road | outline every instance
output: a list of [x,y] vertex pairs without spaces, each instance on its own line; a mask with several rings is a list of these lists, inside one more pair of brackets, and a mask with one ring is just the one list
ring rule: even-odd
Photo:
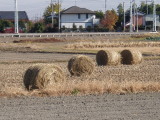
[[[55,53],[24,53],[8,52],[0,52],[0,62],[17,62],[19,61],[24,62],[22,61],[29,62],[39,61],[42,62],[52,62],[63,61],[67,61],[76,54],[72,54],[62,53],[63,54]],[[87,55],[93,58],[95,58],[95,55]]]
[[117,95],[108,94],[100,95],[78,96],[54,97],[31,97],[9,98],[0,98],[0,120],[160,120],[160,93],[146,93],[144,94],[139,94]]

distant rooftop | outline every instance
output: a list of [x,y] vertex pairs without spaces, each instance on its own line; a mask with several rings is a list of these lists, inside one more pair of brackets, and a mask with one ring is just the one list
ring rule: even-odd
[[133,16],[134,15],[144,16],[145,14],[141,12],[136,13],[134,14],[133,12]]
[[67,9],[62,11],[61,13],[64,14],[79,14],[77,13],[82,14],[84,13],[85,15],[86,13],[90,14],[94,14],[96,13],[92,11],[85,8],[81,8],[76,6],[73,6]]
[[[14,20],[15,12],[13,11],[0,11],[0,19],[7,20]],[[20,11],[18,12],[19,18],[19,20],[29,20],[28,17],[27,13],[24,11]]]

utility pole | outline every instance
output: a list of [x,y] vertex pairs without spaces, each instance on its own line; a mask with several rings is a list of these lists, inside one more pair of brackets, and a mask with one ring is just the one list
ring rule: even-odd
[[133,32],[133,28],[132,25],[133,21],[132,16],[133,18],[132,13],[132,0],[130,0],[130,32]]
[[105,0],[105,19],[106,17],[106,12],[107,4],[107,0]]
[[138,6],[136,4],[136,8],[137,18],[136,16],[137,20],[137,33],[138,31],[139,24],[138,19]]
[[126,24],[125,15],[125,2],[123,2],[123,9],[124,19],[123,30],[125,33],[125,22]]
[[135,30],[136,19],[135,16],[135,0],[134,1],[134,20],[133,18],[134,26],[134,32]]
[[153,0],[153,32],[154,32],[158,31],[156,29],[156,8],[155,1]]
[[60,16],[61,18],[60,11],[61,13],[60,8],[60,0],[58,0],[58,7],[59,5],[58,10],[59,14],[58,12],[59,18],[58,16],[59,20],[58,27],[59,25],[58,29],[59,33],[61,29],[61,20]]
[[146,0],[147,10],[147,16],[148,14],[148,1]]
[[54,28],[54,21],[53,17],[54,13],[53,2],[53,0],[51,0],[51,5],[52,11],[51,16],[52,14],[52,28]]
[[18,17],[18,13],[17,0],[15,0],[15,22],[14,20],[15,24],[15,33],[19,33],[19,26],[18,22],[19,18]]

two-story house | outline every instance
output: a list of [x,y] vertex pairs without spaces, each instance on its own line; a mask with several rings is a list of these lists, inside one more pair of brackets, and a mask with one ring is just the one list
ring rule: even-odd
[[95,12],[92,11],[85,8],[81,8],[76,6],[73,6],[67,9],[62,11],[61,14],[61,23],[60,21],[61,28],[65,27],[66,28],[73,28],[73,24],[74,25],[78,28],[80,27],[85,28],[89,27],[88,26],[92,27],[97,24],[99,24],[99,19],[96,19]]

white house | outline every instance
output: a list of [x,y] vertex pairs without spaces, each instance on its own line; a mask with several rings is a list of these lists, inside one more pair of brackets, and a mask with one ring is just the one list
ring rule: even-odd
[[67,9],[62,11],[61,14],[61,23],[60,21],[61,28],[65,27],[66,28],[73,28],[73,25],[76,25],[77,28],[81,27],[83,28],[87,28],[88,26],[92,27],[97,24],[99,24],[99,19],[96,19],[95,12],[92,11],[85,8],[81,8],[76,6],[73,6]]

